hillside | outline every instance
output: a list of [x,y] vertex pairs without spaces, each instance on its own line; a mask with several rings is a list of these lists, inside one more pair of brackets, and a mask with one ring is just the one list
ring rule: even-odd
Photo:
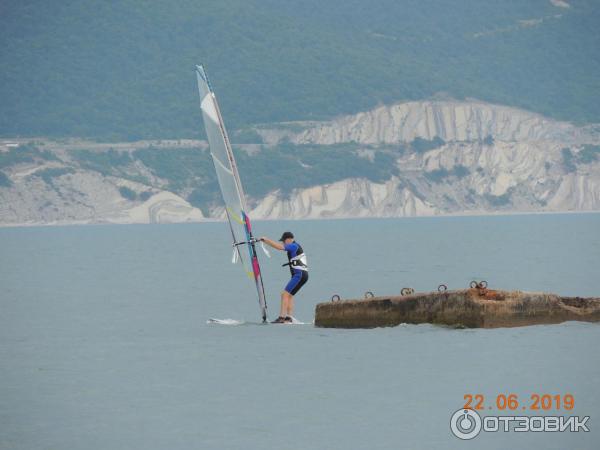
[[[600,125],[580,127],[517,109],[475,101],[448,100],[399,103],[322,122],[300,122],[265,125],[243,132],[265,142],[233,146],[253,218],[399,217],[404,216],[559,211],[600,211]],[[0,225],[64,223],[142,223],[196,221],[225,218],[210,155],[205,141],[141,141],[129,143],[99,143],[73,139],[58,141],[21,141],[0,145]]]
[[474,98],[534,111],[556,119],[582,123],[600,122],[600,26],[600,11],[595,0],[493,2],[476,0],[442,2],[430,0],[326,1],[225,0],[218,2],[190,2],[185,0],[105,2],[98,0],[51,2],[36,0],[5,0],[0,6],[0,136],[82,136],[107,141],[178,138],[203,138],[193,68],[198,61],[206,64],[229,127],[242,128],[255,124],[300,120],[319,120],[369,110],[379,105],[444,96],[457,99]]

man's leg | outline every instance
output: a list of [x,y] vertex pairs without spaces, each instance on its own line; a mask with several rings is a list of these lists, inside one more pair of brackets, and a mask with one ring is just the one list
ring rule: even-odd
[[281,292],[281,301],[280,312],[279,316],[281,317],[285,317],[288,307],[288,297],[290,294],[286,291],[285,290]]
[[281,302],[280,317],[286,318],[284,317],[291,315],[293,308],[293,295],[292,293],[296,291],[298,286],[302,281],[302,274],[296,271],[286,286],[284,290],[281,294]]
[[302,271],[294,276],[297,277],[297,282],[292,290],[288,294],[288,298],[286,314],[288,317],[292,317],[294,306],[294,296],[302,287],[306,283],[308,279],[308,272]]

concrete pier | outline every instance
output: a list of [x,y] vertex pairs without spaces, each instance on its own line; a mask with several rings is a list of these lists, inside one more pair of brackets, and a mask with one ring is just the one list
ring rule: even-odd
[[479,328],[511,327],[542,324],[553,324],[568,321],[579,321],[596,322],[600,321],[600,298],[561,297],[556,294],[514,291],[492,290],[480,285],[472,289],[423,293],[412,293],[408,290],[409,295],[370,297],[363,299],[341,300],[320,303],[316,306],[315,325],[319,327],[342,328],[368,328],[394,326],[404,323],[416,324],[425,323],[436,324],[454,327]]

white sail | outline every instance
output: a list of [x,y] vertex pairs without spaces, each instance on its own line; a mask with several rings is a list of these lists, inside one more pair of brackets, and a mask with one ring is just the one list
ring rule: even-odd
[[213,92],[203,66],[196,66],[196,70],[200,99],[200,105],[211,154],[217,175],[218,181],[223,198],[237,258],[242,264],[247,276],[255,281],[263,321],[267,320],[267,308],[262,277],[258,260],[249,217],[246,213],[246,206],[244,193],[233,153],[214,92]]

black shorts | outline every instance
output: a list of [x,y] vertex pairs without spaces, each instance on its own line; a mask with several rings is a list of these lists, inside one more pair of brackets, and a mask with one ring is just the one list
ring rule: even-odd
[[286,286],[284,290],[292,295],[295,295],[303,286],[308,280],[308,271],[302,270],[298,270],[292,277]]

